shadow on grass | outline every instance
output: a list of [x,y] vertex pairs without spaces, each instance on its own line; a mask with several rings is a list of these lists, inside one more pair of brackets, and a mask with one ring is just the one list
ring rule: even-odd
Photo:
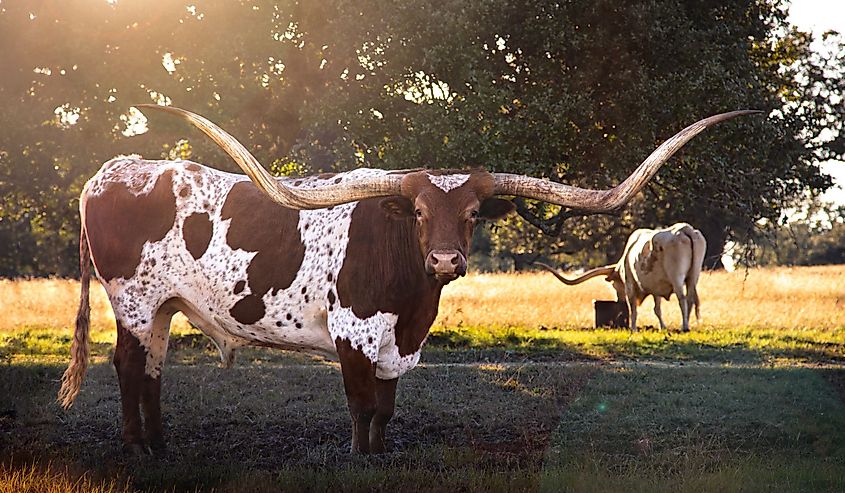
[[[775,347],[741,342],[741,336],[718,340],[713,334],[667,335],[647,330],[633,336],[625,331],[522,331],[511,328],[483,334],[458,330],[434,332],[422,354],[425,362],[487,363],[473,366],[431,365],[411,370],[400,382],[397,414],[387,433],[393,452],[380,457],[349,457],[350,422],[338,366],[306,355],[258,348],[242,350],[233,370],[219,370],[216,347],[203,335],[173,335],[163,378],[163,409],[170,448],[164,458],[127,459],[121,454],[119,389],[110,363],[93,364],[75,407],[66,414],[53,402],[64,363],[53,363],[67,351],[69,339],[32,334],[2,341],[10,364],[0,364],[0,459],[20,472],[28,464],[44,471],[56,465],[70,476],[123,481],[140,490],[295,491],[391,491],[412,485],[422,490],[536,490],[544,456],[551,442],[566,460],[547,461],[546,481],[558,474],[608,484],[623,478],[653,486],[648,477],[676,478],[677,467],[688,465],[691,474],[739,474],[764,451],[775,456],[828,462],[842,447],[841,433],[800,409],[822,411],[831,424],[842,425],[841,408],[816,409],[811,398],[845,386],[841,369],[816,373],[798,369],[679,368],[610,370],[592,363],[609,359],[646,359],[754,364],[782,357],[794,361],[833,361],[839,344],[797,339]],[[109,344],[98,344],[95,353],[102,357],[111,353]],[[572,365],[532,365],[532,361],[563,361]],[[526,363],[522,365],[496,365],[506,361]],[[580,392],[593,377],[588,393]],[[815,471],[824,478],[831,471]],[[549,438],[560,423],[556,438]]]
[[833,333],[814,333],[810,335],[796,335],[787,331],[744,329],[721,330],[717,329],[696,330],[686,333],[660,331],[652,327],[644,327],[635,333],[618,329],[524,329],[509,327],[456,327],[436,329],[430,336],[423,357],[427,361],[442,361],[471,362],[473,357],[480,361],[491,360],[574,361],[644,359],[670,361],[696,361],[716,363],[759,364],[785,360],[797,363],[845,363],[845,340]]
[[[400,380],[396,415],[387,432],[393,452],[380,457],[351,457],[348,452],[351,426],[339,370],[331,364],[264,364],[258,360],[224,371],[212,365],[167,364],[163,376],[163,410],[169,449],[163,458],[126,459],[121,452],[119,391],[113,368],[108,364],[93,364],[74,407],[65,414],[54,402],[63,365],[35,363],[0,365],[0,395],[7,396],[0,405],[0,461],[15,471],[34,466],[39,471],[66,470],[66,475],[104,481],[127,482],[136,489],[190,491],[214,488],[218,491],[335,491],[394,491],[410,484],[428,485],[430,490],[536,490],[542,458],[563,407],[573,400],[595,369],[471,367],[417,368]],[[175,349],[175,360],[187,349]]]
[[845,374],[841,369],[812,370],[803,368],[647,368],[603,369],[595,375],[579,400],[564,413],[548,454],[541,491],[841,491],[845,486],[845,404],[832,382],[842,385]]

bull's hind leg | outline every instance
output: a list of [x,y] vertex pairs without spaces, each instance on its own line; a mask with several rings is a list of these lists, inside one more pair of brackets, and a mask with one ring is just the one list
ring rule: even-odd
[[336,346],[340,362],[347,401],[352,421],[352,433],[351,452],[370,453],[370,426],[377,409],[375,366],[360,350],[353,347],[348,340],[337,338]]
[[165,445],[161,415],[160,399],[161,383],[161,370],[166,354],[171,319],[177,310],[166,303],[158,311],[154,317],[149,347],[146,356],[144,377],[141,398],[142,407],[144,412],[144,425],[147,443],[154,452],[159,452],[165,450]]
[[370,451],[373,453],[383,453],[385,450],[385,436],[386,426],[393,416],[395,404],[395,395],[398,378],[388,380],[384,380],[376,378],[376,393],[377,405],[375,414],[372,418],[369,435]]
[[124,450],[133,454],[140,454],[144,452],[144,445],[142,435],[142,427],[139,406],[141,393],[144,381],[145,352],[138,339],[127,330],[119,320],[117,326],[117,342],[114,355],[113,362],[117,371],[121,395],[122,417],[122,437],[124,444]]
[[[170,320],[174,311],[163,306],[153,318],[149,342],[146,347],[118,320],[117,325],[117,342],[113,361],[117,371],[121,394],[121,402],[123,422],[122,433],[124,448],[128,453],[141,454],[147,452],[147,445],[155,451],[162,450],[164,446],[160,405],[161,368],[166,352]],[[140,408],[144,413],[144,422],[142,427]]]

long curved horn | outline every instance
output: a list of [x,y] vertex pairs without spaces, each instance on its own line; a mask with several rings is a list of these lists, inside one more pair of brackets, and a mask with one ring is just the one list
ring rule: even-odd
[[712,116],[699,121],[685,128],[660,146],[623,182],[610,190],[592,190],[562,184],[544,179],[540,179],[519,175],[503,173],[494,173],[495,183],[495,194],[521,196],[569,207],[595,212],[609,212],[619,208],[644,187],[647,182],[654,176],[662,164],[687,142],[707,128],[721,122],[743,115],[762,113],[757,110],[740,110]]
[[286,186],[271,175],[244,146],[232,136],[212,122],[201,116],[180,108],[150,104],[138,104],[136,108],[148,108],[176,115],[186,120],[198,128],[222,148],[241,168],[250,178],[256,186],[276,202],[284,206],[295,209],[317,209],[369,198],[400,194],[403,174],[388,174],[337,184],[333,184],[311,189],[305,189]]
[[569,279],[558,273],[556,269],[546,264],[539,262],[535,262],[533,263],[540,266],[552,273],[556,278],[565,284],[570,286],[579,284],[594,277],[611,274],[615,269],[616,265],[610,265],[591,269],[575,279]]

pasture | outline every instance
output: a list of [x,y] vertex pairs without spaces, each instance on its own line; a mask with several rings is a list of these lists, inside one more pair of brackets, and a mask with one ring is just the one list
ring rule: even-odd
[[100,287],[92,290],[92,365],[75,406],[65,414],[54,401],[67,358],[78,295],[78,282],[63,280],[0,281],[0,491],[394,491],[845,491],[845,267],[807,267],[704,273],[700,283],[703,320],[685,335],[676,331],[681,319],[674,298],[663,307],[670,334],[658,332],[650,299],[640,309],[640,332],[591,328],[591,300],[611,298],[611,290],[599,279],[568,288],[546,274],[471,275],[446,287],[438,319],[423,353],[422,364],[400,379],[396,415],[387,431],[391,452],[381,456],[349,456],[349,421],[338,364],[301,354],[261,349],[242,350],[232,369],[222,370],[210,342],[180,319],[174,324],[163,379],[162,404],[169,447],[165,457],[126,458],[121,454],[119,392],[110,357],[114,340],[113,318]]

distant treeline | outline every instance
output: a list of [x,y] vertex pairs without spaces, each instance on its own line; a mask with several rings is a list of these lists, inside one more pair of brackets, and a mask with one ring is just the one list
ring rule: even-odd
[[810,51],[811,38],[786,22],[786,2],[749,0],[619,2],[614,0],[539,1],[342,1],[304,2],[300,0],[118,1],[69,0],[62,2],[3,2],[0,6],[0,248],[0,277],[77,274],[78,193],[102,162],[117,154],[139,153],[149,158],[186,157],[231,171],[229,160],[210,142],[177,120],[152,115],[149,121],[130,106],[144,101],[172,104],[204,114],[237,136],[262,162],[280,172],[338,171],[363,166],[386,168],[486,166],[489,170],[516,172],[588,187],[611,187],[625,176],[661,142],[684,126],[714,113],[743,108],[763,109],[764,115],[730,122],[693,140],[619,216],[587,216],[529,201],[517,203],[520,216],[480,234],[476,249],[494,255],[489,268],[519,268],[538,256],[572,264],[599,264],[618,256],[628,234],[635,228],[687,221],[700,228],[708,239],[708,263],[716,265],[726,241],[762,246],[773,235],[784,210],[831,186],[814,162],[843,156],[843,77],[845,48],[839,35],[824,38],[832,49],[823,56]]

